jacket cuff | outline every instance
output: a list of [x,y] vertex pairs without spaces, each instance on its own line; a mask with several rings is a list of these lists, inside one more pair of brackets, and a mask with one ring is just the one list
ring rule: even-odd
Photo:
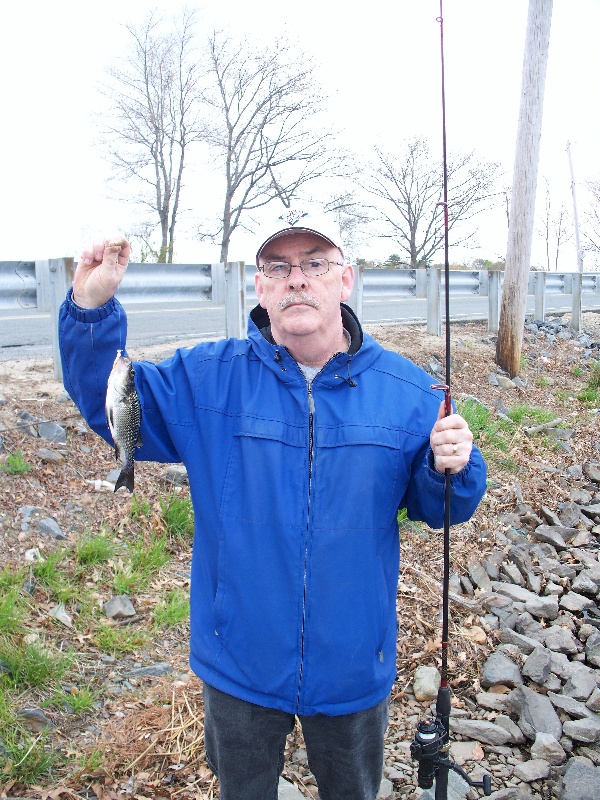
[[92,323],[101,321],[111,315],[116,310],[116,298],[112,298],[103,305],[96,308],[83,308],[77,305],[73,299],[73,290],[71,287],[67,293],[65,304],[65,308],[68,314],[75,319],[80,322]]

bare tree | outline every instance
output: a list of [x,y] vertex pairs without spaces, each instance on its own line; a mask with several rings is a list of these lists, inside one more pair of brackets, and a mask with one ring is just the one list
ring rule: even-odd
[[321,104],[312,65],[291,43],[281,39],[253,50],[246,41],[238,42],[215,32],[208,43],[210,85],[204,97],[212,112],[206,140],[216,154],[225,182],[222,213],[218,235],[199,234],[220,239],[221,247],[220,262],[227,262],[231,237],[236,228],[242,225],[246,214],[277,198],[288,208],[302,185],[331,172],[333,162],[328,146],[331,136],[316,123]]
[[592,201],[590,209],[586,215],[586,228],[583,233],[584,238],[586,242],[585,249],[589,252],[600,254],[600,180],[598,181],[588,181],[587,186],[590,193]]
[[[415,138],[407,144],[405,152],[401,155],[391,155],[376,148],[377,160],[363,174],[364,185],[367,191],[379,200],[375,207],[384,225],[380,235],[393,240],[400,248],[411,268],[426,267],[444,244],[444,221],[441,203],[443,189],[441,160],[432,159],[427,141],[422,138]],[[464,244],[474,236],[473,231],[459,235],[454,229],[492,205],[495,194],[493,190],[498,170],[498,164],[477,162],[472,154],[450,157],[448,165],[448,191],[450,199],[448,210],[448,229],[456,234],[452,245]]]
[[523,336],[533,231],[544,92],[553,0],[530,0],[529,6],[522,76],[521,98],[513,179],[513,186],[505,272],[496,353],[496,362],[512,376],[518,375]]
[[[103,89],[112,104],[113,120],[106,127],[104,139],[110,160],[116,169],[116,179],[141,186],[135,201],[153,212],[153,220],[142,223],[140,237],[144,250],[158,261],[172,263],[186,157],[191,144],[202,139],[204,131],[199,104],[201,71],[194,43],[195,12],[184,11],[172,29],[164,29],[162,20],[152,11],[141,26],[125,25],[133,44],[130,54],[108,72],[111,80]],[[158,225],[160,229],[160,244],[156,249],[152,247],[147,233]]]
[[546,269],[550,272],[552,264],[556,272],[558,269],[558,262],[562,245],[572,238],[568,225],[569,220],[569,216],[564,205],[561,205],[556,213],[553,213],[550,189],[548,181],[546,178],[545,202],[544,213],[540,234],[544,238],[546,255]]

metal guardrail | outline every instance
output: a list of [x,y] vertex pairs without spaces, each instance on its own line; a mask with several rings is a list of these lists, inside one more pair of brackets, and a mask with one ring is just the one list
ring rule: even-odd
[[[193,299],[225,307],[225,336],[245,337],[247,304],[256,302],[254,283],[255,267],[239,261],[226,264],[167,265],[130,263],[117,295],[129,304],[139,302],[188,302]],[[50,313],[52,320],[54,363],[54,377],[62,379],[58,349],[57,319],[59,307],[73,279],[74,261],[71,257],[31,262],[0,262],[0,309],[31,308]],[[363,299],[384,296],[427,298],[427,332],[441,337],[441,298],[445,288],[445,272],[437,267],[425,270],[367,269],[357,267],[354,289],[348,302],[361,320]],[[572,324],[575,330],[581,330],[582,293],[600,294],[600,273],[558,273],[532,272],[529,277],[528,294],[535,297],[535,319],[544,320],[546,297],[551,294],[572,295]],[[503,274],[499,271],[476,271],[454,270],[450,272],[449,290],[451,297],[477,295],[488,297],[488,331],[498,333]]]
[[[153,264],[131,263],[117,294],[119,298],[131,303],[142,302],[186,302],[192,298],[220,305],[225,304],[225,286],[226,270],[220,264]],[[61,259],[31,262],[21,261],[0,261],[0,309],[33,308],[46,312],[50,310],[47,287],[51,277],[50,266]],[[387,296],[427,298],[428,270],[392,269],[369,269],[361,270],[363,296],[370,299]],[[450,296],[489,296],[490,286],[494,274],[487,271],[451,270],[450,275]],[[543,281],[543,294],[572,294],[574,273],[552,273],[535,271],[529,274],[528,295],[535,295],[540,291],[539,282]],[[581,287],[583,293],[600,293],[600,273],[583,273]],[[256,299],[254,287],[254,264],[244,265],[245,296],[248,302]],[[440,288],[444,290],[445,280],[443,270],[440,274]],[[504,274],[499,270],[499,285],[501,290]]]

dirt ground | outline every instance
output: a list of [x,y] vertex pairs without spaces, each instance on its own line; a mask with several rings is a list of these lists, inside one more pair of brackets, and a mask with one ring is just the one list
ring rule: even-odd
[[[218,798],[218,789],[204,762],[202,747],[202,709],[199,685],[187,669],[187,627],[155,637],[142,652],[131,657],[130,663],[170,662],[175,669],[170,678],[134,684],[131,695],[108,696],[86,720],[70,721],[67,714],[54,713],[60,746],[80,755],[102,742],[104,763],[82,775],[65,772],[44,790],[56,790],[58,779],[65,792],[55,797],[95,797],[105,800],[124,797]],[[19,509],[27,505],[41,508],[67,531],[71,542],[85,531],[118,524],[130,513],[132,500],[126,492],[115,493],[100,483],[115,466],[113,450],[94,434],[80,431],[81,420],[73,404],[64,398],[63,386],[53,379],[51,360],[24,360],[0,362],[0,393],[7,401],[0,408],[1,463],[19,448],[35,470],[22,476],[0,471],[0,563],[15,568],[22,564],[27,548],[52,546],[35,534],[22,529]],[[581,360],[582,349],[571,340],[552,342],[534,335],[525,339],[522,375],[525,388],[503,389],[490,383],[489,374],[499,372],[495,362],[495,341],[482,322],[459,323],[452,327],[452,390],[455,400],[471,395],[494,411],[499,400],[508,408],[524,403],[549,410],[574,430],[569,449],[542,448],[519,439],[511,453],[518,468],[511,474],[490,467],[490,488],[471,522],[453,529],[452,568],[463,572],[475,546],[480,553],[491,547],[501,514],[512,509],[519,498],[538,508],[542,502],[553,508],[566,496],[564,487],[545,472],[543,466],[564,466],[589,460],[598,437],[598,417],[575,400],[586,379]],[[441,532],[407,530],[403,535],[402,572],[398,595],[399,619],[398,672],[388,747],[393,750],[407,736],[403,720],[415,711],[404,694],[416,665],[438,662],[441,558]],[[477,687],[477,669],[492,644],[473,616],[456,609],[452,627],[455,644],[450,663],[458,705],[462,694]],[[432,357],[444,364],[444,340],[427,334],[422,326],[370,326],[366,329],[386,347],[400,352],[428,370]],[[54,445],[28,436],[17,427],[19,414],[25,409],[37,418],[64,423],[68,431],[67,445]],[[183,547],[160,577],[136,600],[142,609],[151,609],[161,589],[172,581],[184,584],[190,553]],[[136,466],[136,491],[156,508],[165,465],[140,464]],[[316,793],[303,760],[291,758],[285,774],[308,798]],[[73,639],[80,651],[82,664],[99,669],[99,655],[85,634]],[[130,353],[134,359],[160,360],[170,354],[176,345],[143,348]],[[600,339],[600,313],[584,314],[585,330],[596,340]],[[49,463],[37,453],[43,445],[66,456],[60,464]],[[301,749],[301,737],[296,731],[288,746],[291,757]],[[14,785],[24,797],[42,796],[41,790]],[[22,705],[39,703],[40,692],[19,699]],[[48,633],[69,640],[70,632]],[[109,680],[110,671],[99,679]],[[138,623],[144,625],[144,611]]]

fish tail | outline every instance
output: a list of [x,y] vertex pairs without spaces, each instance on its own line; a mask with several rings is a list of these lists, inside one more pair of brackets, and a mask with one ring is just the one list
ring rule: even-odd
[[114,491],[116,491],[123,486],[133,493],[134,487],[134,460],[129,463],[124,465],[120,473],[116,482]]

